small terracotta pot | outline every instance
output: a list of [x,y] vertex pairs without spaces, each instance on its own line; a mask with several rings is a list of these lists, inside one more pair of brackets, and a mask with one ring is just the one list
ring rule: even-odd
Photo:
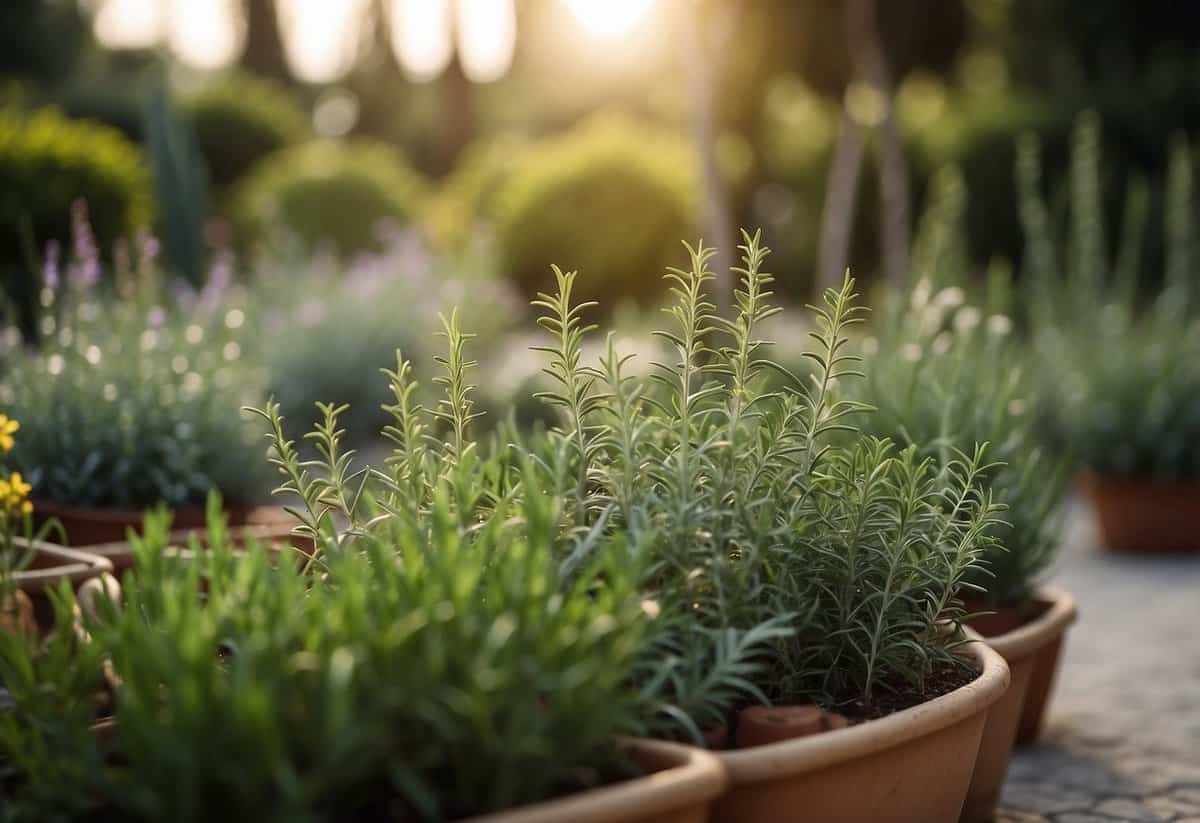
[[729,774],[729,791],[715,803],[713,820],[717,823],[949,823],[957,821],[967,791],[988,712],[1008,688],[1009,674],[1002,657],[981,643],[970,643],[963,652],[982,668],[978,678],[950,693],[882,718],[822,734],[717,755]]
[[19,541],[20,546],[26,546],[33,551],[31,561],[23,570],[16,572],[13,576],[19,591],[23,592],[31,601],[36,622],[40,630],[45,631],[53,628],[53,609],[47,595],[48,590],[58,587],[62,581],[67,581],[74,590],[86,582],[112,572],[112,563],[106,559],[91,553],[39,541],[29,544]]
[[[89,546],[126,541],[129,528],[141,532],[144,511],[78,507],[47,501],[34,501],[34,520],[38,526],[51,519],[57,520],[65,530],[68,542],[73,546]],[[294,526],[295,519],[280,507],[268,506],[247,507],[239,506],[225,506],[229,527],[254,526],[275,529]],[[182,531],[206,528],[206,510],[200,507],[187,507],[173,511],[172,527]]]
[[[281,556],[288,553],[306,556],[311,555],[313,549],[311,540],[290,535],[294,520],[286,524],[230,527],[228,531],[230,540],[235,547],[242,547],[252,539]],[[133,551],[129,542],[122,540],[89,546],[87,551],[105,558],[111,562],[116,574],[120,575],[133,567]],[[186,554],[185,549],[195,536],[202,546],[207,546],[207,534],[202,528],[173,531],[168,537],[168,546],[177,548],[179,554]]]
[[[982,639],[1005,659],[1011,672],[1010,690],[993,707],[989,715],[961,819],[965,823],[982,823],[993,818],[1014,745],[1024,732],[1030,740],[1037,737],[1057,668],[1058,653],[1066,631],[1077,615],[1073,597],[1068,593],[1051,589],[1042,589],[1034,597],[1029,609],[1009,609],[972,621],[971,632]],[[998,626],[1016,626],[997,632],[993,630]]]
[[824,711],[815,704],[774,706],[754,705],[746,708],[739,712],[736,733],[737,748],[749,748],[817,734],[843,728],[848,725],[847,719],[841,715]]
[[726,782],[725,773],[715,755],[700,749],[662,741],[632,740],[627,742],[629,754],[648,774],[642,777],[546,802],[473,818],[463,823],[704,823],[709,820],[709,805],[721,792]]
[[1087,471],[1080,477],[1080,486],[1093,504],[1106,548],[1115,551],[1137,553],[1200,553],[1200,482],[1169,482],[1135,478],[1099,475]]

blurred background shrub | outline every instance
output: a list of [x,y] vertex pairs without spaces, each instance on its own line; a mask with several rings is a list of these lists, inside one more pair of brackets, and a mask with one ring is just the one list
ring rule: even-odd
[[[350,404],[349,410],[340,418],[349,442],[357,446],[381,445],[381,429],[392,420],[380,407],[392,400],[382,368],[394,368],[397,350],[413,364],[415,376],[422,382],[418,401],[433,408],[441,390],[432,383],[441,327],[439,314],[459,306],[459,322],[464,331],[477,336],[468,346],[472,357],[493,364],[502,338],[524,314],[523,303],[504,282],[486,269],[488,254],[476,253],[453,260],[431,254],[414,231],[379,227],[379,253],[362,254],[345,263],[330,255],[307,258],[302,248],[278,249],[258,259],[251,288],[253,326],[257,329],[255,355],[267,372],[268,389],[295,432],[309,431],[319,419],[315,401]],[[489,397],[501,396],[492,419],[480,423],[490,427],[507,413],[499,410],[517,387],[502,383],[503,374],[491,365],[472,374],[472,380],[483,385]]]
[[240,238],[250,242],[262,240],[276,231],[291,233],[307,242],[311,248],[327,242],[339,256],[379,248],[375,227],[383,219],[403,226],[418,218],[425,192],[425,183],[394,147],[365,140],[346,142],[320,140],[286,148],[269,155],[237,186],[231,211]]
[[208,81],[201,88],[183,96],[182,110],[193,129],[213,185],[219,190],[231,185],[246,175],[257,162],[269,154],[306,139],[311,133],[309,118],[292,93],[280,83],[242,71],[230,71]]
[[0,409],[21,421],[22,440],[12,456],[34,485],[34,497],[68,505],[139,510],[163,501],[173,507],[202,505],[209,490],[216,488],[231,505],[261,501],[269,489],[269,469],[263,465],[261,440],[238,410],[263,401],[263,372],[244,356],[247,344],[246,313],[230,283],[228,265],[217,266],[199,293],[183,282],[168,280],[156,266],[157,242],[146,237],[135,261],[121,255],[105,279],[86,220],[76,214],[74,253],[69,260],[49,259],[36,342],[25,346],[14,326],[2,330],[3,358],[0,370]]
[[621,298],[652,298],[663,290],[661,275],[666,266],[682,262],[679,238],[694,237],[698,231],[696,161],[686,140],[667,130],[641,125],[621,117],[597,116],[556,137],[545,138],[521,154],[493,196],[494,221],[501,268],[528,296],[553,288],[552,264],[580,271],[578,300],[591,300],[603,296],[609,306]]
[[108,252],[116,239],[130,236],[137,227],[146,225],[152,216],[153,200],[150,176],[141,151],[112,128],[85,121],[70,120],[54,109],[45,109],[28,114],[13,109],[0,112],[0,282],[18,309],[22,326],[29,329],[38,288],[39,262],[46,244],[53,240],[65,245],[71,236],[72,205],[78,202],[87,202],[94,219],[94,237],[101,254]]

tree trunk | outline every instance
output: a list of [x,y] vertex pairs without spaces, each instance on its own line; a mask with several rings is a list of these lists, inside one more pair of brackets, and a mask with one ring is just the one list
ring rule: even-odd
[[818,299],[826,288],[835,288],[841,281],[848,266],[848,259],[859,177],[864,157],[865,139],[862,126],[856,122],[843,104],[839,120],[839,129],[827,180],[822,217],[816,285]]
[[736,243],[728,191],[721,173],[717,152],[717,126],[713,102],[715,94],[714,78],[723,62],[734,23],[735,6],[723,3],[712,38],[706,37],[698,12],[692,11],[684,15],[686,32],[685,55],[690,102],[690,121],[693,142],[697,149],[704,210],[703,222],[705,239],[717,250],[712,264],[716,275],[713,303],[723,317],[732,305],[734,286],[732,268]]
[[275,8],[274,0],[246,0],[245,5],[246,35],[245,46],[240,62],[243,67],[257,74],[284,82],[290,81],[290,71],[287,64]]
[[909,261],[910,207],[909,183],[902,142],[896,117],[894,86],[879,30],[876,12],[876,0],[848,0],[845,7],[847,34],[851,52],[856,55],[856,71],[860,80],[874,89],[883,104],[883,116],[880,124],[879,145],[880,221],[882,264],[885,279],[892,285],[901,286],[907,278]]

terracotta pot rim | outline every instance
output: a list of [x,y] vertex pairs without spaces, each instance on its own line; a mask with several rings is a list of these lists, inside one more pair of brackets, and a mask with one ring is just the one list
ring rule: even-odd
[[1049,604],[1049,608],[1029,622],[1009,632],[987,637],[967,627],[968,635],[985,643],[1006,659],[1010,664],[1035,655],[1059,638],[1077,618],[1077,605],[1072,594],[1064,590],[1051,587],[1041,587],[1035,592],[1033,600]]
[[[131,522],[141,524],[147,509],[129,509],[73,505],[45,499],[33,498],[32,501],[36,515],[48,517],[85,517],[96,522],[112,525],[122,525]],[[225,503],[222,507],[223,511],[247,515],[262,513],[280,514],[276,519],[283,521],[293,519],[284,512],[281,507],[268,504],[254,504],[242,505]],[[176,515],[183,514],[203,516],[205,512],[205,506],[184,506],[169,509]]]
[[973,640],[964,647],[964,654],[981,665],[981,672],[973,681],[939,697],[883,717],[843,729],[743,750],[716,753],[734,785],[774,780],[831,767],[903,745],[907,742],[935,733],[985,711],[1002,697],[1009,685],[1010,675],[1006,662],[998,653],[982,643]]
[[703,749],[665,741],[632,739],[623,742],[630,754],[669,764],[665,769],[640,777],[565,797],[491,814],[470,818],[468,823],[609,823],[649,820],[676,810],[704,807],[724,791],[727,777],[718,758]]
[[51,556],[62,562],[57,565],[46,568],[25,569],[14,573],[13,578],[22,590],[42,590],[66,580],[73,586],[105,572],[112,573],[113,565],[109,559],[91,552],[67,547],[43,541],[23,541],[19,542],[40,554]]
[[[276,544],[293,540],[304,542],[308,539],[293,534],[294,526],[282,524],[253,524],[242,526],[232,526],[227,529],[228,534],[236,540],[251,537],[268,550],[283,552],[288,549],[306,557],[311,556],[312,551],[290,543],[285,547]],[[87,551],[113,562],[120,569],[132,565],[132,546],[128,540],[87,545]],[[190,548],[191,539],[196,536],[204,546],[207,532],[204,528],[186,528],[168,532],[166,547],[182,552]]]
[[1124,489],[1135,489],[1140,491],[1163,490],[1196,494],[1200,494],[1200,478],[1190,479],[1166,479],[1144,475],[1122,474],[1084,469],[1078,474],[1078,480],[1086,487],[1120,487]]

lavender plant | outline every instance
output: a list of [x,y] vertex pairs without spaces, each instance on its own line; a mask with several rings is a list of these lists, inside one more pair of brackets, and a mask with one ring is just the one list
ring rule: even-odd
[[145,237],[133,261],[123,249],[116,254],[111,289],[100,281],[102,264],[81,203],[76,208],[72,256],[63,260],[53,244],[47,254],[37,339],[24,346],[16,326],[9,323],[0,334],[4,346],[0,377],[0,411],[23,421],[23,438],[13,453],[15,463],[32,485],[35,498],[84,506],[142,508],[162,501],[174,506],[201,504],[210,488],[218,488],[233,502],[252,502],[265,488],[265,477],[252,432],[236,414],[241,405],[261,397],[262,375],[243,357],[246,313],[228,292],[230,273],[226,261],[219,261],[201,292],[167,281],[156,262],[157,244]]

